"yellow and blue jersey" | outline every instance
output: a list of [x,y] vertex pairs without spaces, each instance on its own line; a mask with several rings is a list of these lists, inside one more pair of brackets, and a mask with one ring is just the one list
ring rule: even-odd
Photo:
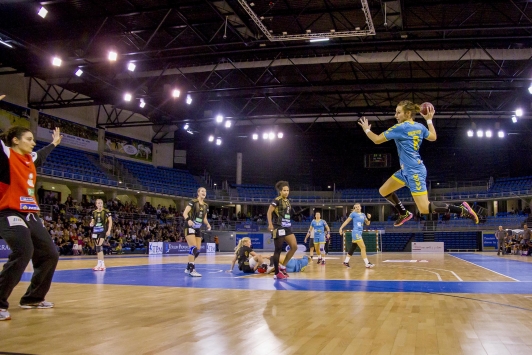
[[383,133],[387,140],[394,140],[397,147],[401,167],[414,167],[423,164],[419,152],[423,139],[427,138],[430,132],[425,126],[419,123],[411,121],[406,121],[401,123],[400,123],[393,126]]
[[313,227],[314,231],[314,241],[319,240],[319,242],[325,242],[325,229],[327,225],[327,223],[322,219],[320,219],[320,221],[313,220],[311,223],[311,227]]

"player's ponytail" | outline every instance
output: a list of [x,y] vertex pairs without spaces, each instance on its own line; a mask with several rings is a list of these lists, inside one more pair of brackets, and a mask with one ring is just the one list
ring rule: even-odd
[[241,239],[240,240],[238,244],[235,248],[235,254],[238,254],[239,252],[239,251],[243,245],[244,242],[249,240],[250,241],[252,240],[248,237],[245,237]]

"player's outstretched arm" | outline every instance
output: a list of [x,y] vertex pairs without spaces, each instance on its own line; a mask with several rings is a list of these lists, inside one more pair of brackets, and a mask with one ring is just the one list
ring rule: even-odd
[[360,125],[368,137],[370,139],[376,144],[380,144],[386,142],[387,140],[383,133],[379,135],[376,134],[371,131],[371,126],[368,122],[368,120],[364,117],[363,117],[358,121],[358,125]]

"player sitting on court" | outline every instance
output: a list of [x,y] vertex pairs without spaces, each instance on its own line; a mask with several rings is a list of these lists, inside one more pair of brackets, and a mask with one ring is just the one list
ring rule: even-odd
[[270,272],[273,268],[273,266],[269,266],[264,261],[270,262],[270,258],[263,256],[254,252],[251,246],[251,239],[248,237],[243,237],[239,242],[235,249],[235,252],[231,267],[228,271],[231,272],[233,271],[235,263],[238,261],[239,270],[243,271],[245,273],[254,273],[260,267],[262,272]]

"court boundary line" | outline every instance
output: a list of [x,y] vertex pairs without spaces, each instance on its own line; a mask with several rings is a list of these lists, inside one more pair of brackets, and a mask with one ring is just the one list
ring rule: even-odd
[[[460,260],[471,264],[489,271],[495,273],[499,275],[513,280],[517,282],[524,282],[522,281],[509,276],[503,274],[487,268],[474,263],[458,257],[449,253],[450,256]],[[490,282],[497,282],[495,281],[487,281]]]

